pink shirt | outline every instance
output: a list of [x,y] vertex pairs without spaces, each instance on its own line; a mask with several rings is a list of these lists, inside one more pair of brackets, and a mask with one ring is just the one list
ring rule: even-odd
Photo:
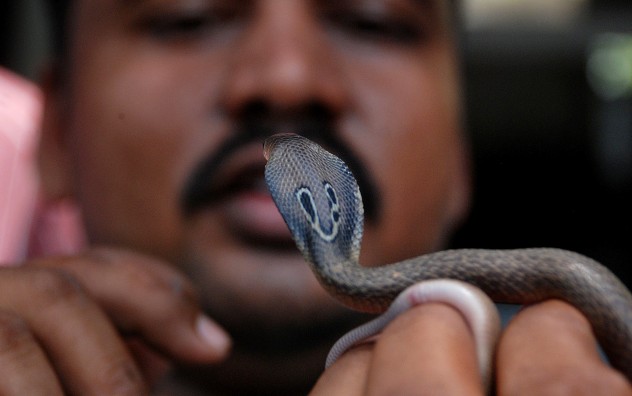
[[36,169],[36,154],[42,111],[42,95],[34,84],[0,67],[0,264],[13,264],[33,255],[66,254],[74,252],[82,246],[83,239],[78,220],[77,211],[71,203],[46,203],[39,198],[38,177]]

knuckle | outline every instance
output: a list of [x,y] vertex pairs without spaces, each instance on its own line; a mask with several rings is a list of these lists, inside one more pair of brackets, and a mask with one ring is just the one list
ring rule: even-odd
[[170,324],[174,318],[188,317],[193,313],[198,312],[198,298],[192,283],[179,271],[163,261],[144,255],[129,251],[98,248],[89,252],[89,260],[99,265],[109,266],[111,271],[116,272],[119,279],[125,284],[134,288],[131,293],[139,300],[153,301],[152,306],[160,309],[146,309],[141,314],[144,320],[157,321]]
[[604,391],[611,395],[632,395],[632,387],[626,378],[620,373],[614,370],[605,367],[596,374],[592,374],[594,385],[595,394],[604,394]]
[[61,270],[51,269],[34,269],[31,274],[29,281],[32,288],[37,294],[40,304],[49,306],[59,303],[67,303],[74,300],[83,299],[85,296],[78,281],[68,273]]
[[130,280],[130,284],[133,284],[135,288],[142,293],[148,295],[163,295],[170,299],[177,298],[181,298],[187,295],[186,291],[187,287],[186,281],[180,276],[174,273],[168,274],[156,271],[152,271],[143,266],[133,266],[126,266],[124,270],[126,278]]
[[5,312],[0,312],[0,354],[4,355],[16,351],[20,350],[26,345],[34,341],[30,330],[26,322],[16,315]]
[[147,256],[127,251],[116,250],[105,248],[97,248],[90,252],[90,257],[101,264],[108,265],[115,268],[136,289],[144,293],[157,293],[181,296],[188,296],[193,295],[193,288],[183,275],[176,270],[165,263]]
[[559,367],[554,370],[532,370],[533,375],[528,383],[536,386],[537,394],[548,395],[595,395],[599,394],[618,395],[632,395],[632,389],[629,383],[623,375],[604,365],[600,364],[584,364],[579,367],[576,365],[571,365]]
[[173,289],[171,285],[174,281],[168,277],[162,276],[158,273],[149,271],[145,268],[138,266],[132,266],[125,266],[126,277],[132,280],[132,282],[136,287],[144,289],[147,292],[171,293]]
[[130,396],[143,395],[148,393],[147,387],[139,370],[131,360],[128,359],[111,364],[111,366],[102,371],[102,376],[100,380],[101,385],[96,387],[104,395]]

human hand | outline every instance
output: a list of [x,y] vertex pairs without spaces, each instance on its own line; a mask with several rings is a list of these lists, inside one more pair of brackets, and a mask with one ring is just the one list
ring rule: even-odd
[[81,256],[38,260],[16,268],[0,268],[0,395],[87,395],[91,394],[118,395],[141,395],[147,393],[150,385],[142,366],[136,360],[126,340],[131,336],[167,357],[189,362],[206,363],[217,362],[227,355],[230,345],[229,339],[225,332],[202,314],[195,301],[193,288],[185,278],[169,265],[138,254],[110,249],[98,249]]
[[[458,312],[447,305],[432,303],[415,307],[402,314],[387,327],[375,342],[362,345],[349,351],[324,373],[313,390],[312,395],[423,395],[483,395],[485,392],[478,374],[474,343],[466,323]],[[501,336],[496,355],[496,390],[499,395],[632,395],[632,388],[626,378],[603,363],[596,347],[596,341],[586,320],[575,308],[558,301],[548,301],[524,309],[514,318]]]

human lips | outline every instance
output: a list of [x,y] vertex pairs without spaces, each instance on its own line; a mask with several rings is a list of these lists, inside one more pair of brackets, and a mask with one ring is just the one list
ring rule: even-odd
[[261,240],[278,241],[289,240],[291,235],[283,219],[277,209],[268,191],[263,192],[256,189],[244,190],[232,196],[224,202],[225,216],[233,230],[244,236]]
[[231,232],[245,239],[261,243],[270,242],[291,242],[291,235],[270,194],[264,179],[265,158],[263,158],[260,144],[251,144],[237,150],[221,165],[213,179],[212,185],[209,191],[208,208],[219,211],[225,227]]

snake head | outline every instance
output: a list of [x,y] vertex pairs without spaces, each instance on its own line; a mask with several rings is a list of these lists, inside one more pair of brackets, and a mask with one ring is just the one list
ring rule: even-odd
[[268,138],[264,144],[264,154],[268,161],[265,172],[265,179],[273,199],[290,230],[297,246],[305,258],[313,264],[335,260],[348,259],[358,261],[363,224],[363,207],[359,187],[352,173],[342,160],[308,139],[295,134],[279,134]]

